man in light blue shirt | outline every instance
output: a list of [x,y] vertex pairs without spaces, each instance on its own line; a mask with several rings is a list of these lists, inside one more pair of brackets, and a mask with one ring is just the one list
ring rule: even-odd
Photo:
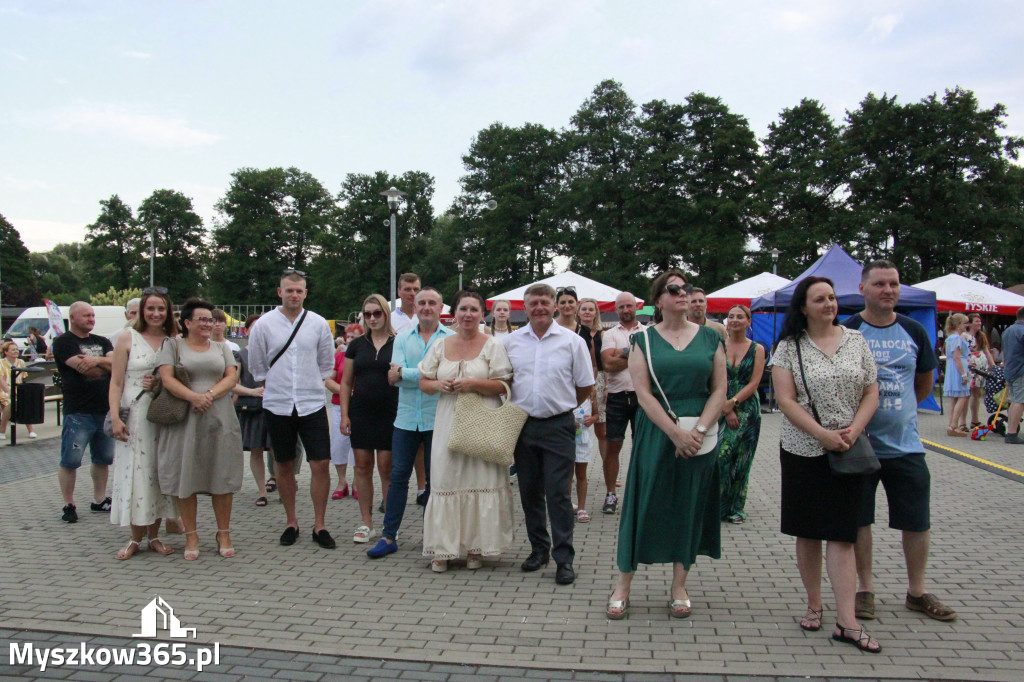
[[419,389],[420,374],[418,366],[429,348],[455,332],[438,324],[442,306],[442,297],[436,289],[425,287],[414,296],[417,324],[395,336],[391,368],[388,375],[389,383],[399,386],[399,405],[394,425],[392,451],[392,476],[386,499],[386,507],[382,537],[375,546],[367,551],[369,558],[380,558],[397,551],[396,536],[403,519],[408,496],[409,482],[420,444],[423,448],[428,487],[431,443],[435,416],[439,395],[428,395]]

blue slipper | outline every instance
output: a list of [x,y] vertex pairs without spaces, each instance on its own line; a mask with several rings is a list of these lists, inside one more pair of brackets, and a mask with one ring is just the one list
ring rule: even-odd
[[381,558],[389,554],[396,552],[398,548],[396,542],[388,542],[382,537],[375,546],[366,552],[367,556],[373,559]]

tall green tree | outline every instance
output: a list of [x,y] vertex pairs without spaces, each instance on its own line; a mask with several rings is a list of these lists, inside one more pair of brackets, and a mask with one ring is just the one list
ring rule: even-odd
[[317,240],[318,254],[311,266],[310,299],[321,309],[342,317],[358,307],[366,295],[375,292],[390,297],[390,213],[386,198],[380,194],[393,186],[406,193],[396,218],[396,259],[398,274],[409,271],[416,271],[423,266],[421,242],[433,225],[433,210],[434,178],[426,172],[408,171],[399,176],[393,176],[381,170],[373,174],[348,174],[336,199],[341,205],[335,221]]
[[847,172],[840,135],[840,129],[818,101],[804,98],[796,107],[783,109],[777,122],[770,123],[768,135],[763,139],[763,161],[757,178],[755,195],[761,220],[754,231],[763,249],[750,256],[756,272],[768,270],[771,266],[770,249],[780,249],[779,274],[791,278],[797,276],[819,257],[819,248],[838,242],[849,247],[851,240],[845,202]]
[[60,305],[68,305],[77,300],[88,301],[95,290],[89,284],[90,274],[94,266],[91,259],[87,245],[82,242],[57,244],[51,251],[31,253],[29,258],[39,290],[44,298],[52,300]]
[[883,256],[893,259],[907,281],[917,281],[953,272],[969,275],[994,270],[990,254],[1009,229],[1019,229],[1020,222],[998,202],[1013,197],[1014,176],[1008,168],[1024,144],[1021,138],[1002,135],[1006,113],[1002,104],[981,110],[973,92],[958,88],[903,106],[893,97],[867,95],[856,111],[849,112],[843,141],[852,166],[849,202],[859,229],[860,254],[864,258]]
[[314,177],[295,168],[277,168],[264,169],[243,168],[232,174],[232,181],[225,195],[216,205],[219,219],[212,235],[212,262],[209,275],[211,294],[219,300],[234,303],[266,303],[275,301],[280,272],[287,267],[305,270],[317,252],[319,242],[334,220],[335,207],[328,193]]
[[[442,250],[446,272],[453,272],[455,260],[463,259],[474,283],[487,292],[501,291],[544,276],[543,267],[554,255],[563,229],[556,205],[562,189],[562,173],[565,160],[565,146],[557,132],[537,124],[528,124],[515,128],[497,122],[477,134],[462,161],[467,172],[461,179],[462,192],[449,211],[455,223],[435,225],[440,234],[431,236],[433,242],[449,242],[450,249]],[[484,210],[489,199],[498,202],[495,210]]]
[[91,278],[93,285],[99,290],[113,285],[116,289],[125,289],[141,282],[142,258],[148,239],[144,228],[140,227],[133,215],[132,209],[115,193],[108,199],[99,201],[102,209],[96,221],[88,226],[86,238],[94,265]]
[[639,279],[634,248],[640,226],[635,223],[637,192],[634,170],[638,154],[638,133],[636,105],[617,81],[602,81],[573,116],[565,137],[568,148],[567,191],[561,204],[561,212],[568,226],[562,245],[562,254],[568,257],[572,270],[619,288],[635,288]]
[[0,296],[4,305],[13,306],[33,306],[41,303],[28,251],[21,238],[20,234],[4,216],[0,213]]
[[[206,237],[201,218],[195,213],[191,199],[180,192],[168,189],[161,189],[155,191],[140,204],[138,211],[138,222],[147,233],[152,231],[155,236],[154,283],[167,286],[172,301],[183,301],[187,298],[198,294],[205,279],[204,265],[207,258]],[[148,262],[147,258],[144,281],[148,283]]]
[[740,271],[755,223],[755,205],[751,198],[753,185],[760,163],[756,138],[745,117],[731,112],[721,99],[697,92],[688,96],[682,108],[683,121],[685,125],[683,168],[688,209],[686,213],[689,227],[683,239],[697,275],[698,284],[709,291],[731,282],[734,274]]

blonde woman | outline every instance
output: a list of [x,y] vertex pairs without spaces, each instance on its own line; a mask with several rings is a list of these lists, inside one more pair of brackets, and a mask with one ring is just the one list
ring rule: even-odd
[[[584,297],[578,302],[577,315],[583,333],[590,347],[596,382],[594,391],[591,396],[591,414],[583,426],[593,425],[593,433],[597,440],[601,461],[605,461],[606,451],[606,391],[607,381],[601,356],[603,341],[603,334],[598,301],[593,298]],[[576,471],[578,499],[577,522],[590,522],[590,516],[586,509],[587,486],[586,475],[587,464],[590,460],[583,462],[577,459]]]
[[[0,407],[2,407],[2,416],[0,416],[0,440],[4,440],[7,436],[6,432],[11,418],[11,394],[14,390],[13,381],[13,368],[25,368],[25,362],[18,358],[19,352],[17,344],[7,339],[0,347]],[[26,424],[29,436],[32,440],[37,437],[32,425]],[[17,376],[16,383],[23,383],[26,375],[22,373]]]
[[492,320],[489,327],[490,335],[500,337],[510,334],[512,330],[509,322],[511,310],[511,305],[510,301],[503,299],[497,299],[492,305]]
[[376,460],[382,493],[386,497],[391,475],[391,456],[393,428],[398,406],[398,388],[388,383],[395,333],[391,323],[388,301],[381,294],[372,294],[363,301],[362,316],[366,331],[346,348],[339,398],[341,417],[340,433],[350,437],[355,459],[355,487],[359,492],[359,504],[362,524],[353,533],[353,542],[366,543],[377,535],[372,519],[373,489],[373,469]]
[[970,378],[968,370],[968,358],[970,351],[970,342],[965,338],[969,321],[966,315],[959,313],[951,313],[945,322],[945,347],[946,361],[943,391],[952,400],[947,431],[947,436],[958,437],[967,437],[969,433],[965,424],[970,392]]

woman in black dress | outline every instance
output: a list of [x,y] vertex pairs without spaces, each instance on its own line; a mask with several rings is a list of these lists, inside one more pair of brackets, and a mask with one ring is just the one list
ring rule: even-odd
[[388,303],[381,294],[372,294],[363,301],[362,312],[366,332],[351,343],[346,349],[340,396],[341,420],[341,433],[350,436],[355,459],[355,486],[359,492],[359,501],[362,523],[354,532],[353,542],[366,543],[377,534],[372,524],[373,486],[372,477],[375,458],[381,485],[382,494],[386,496],[391,476],[392,433],[398,405],[398,388],[390,385],[387,376],[391,361],[395,333],[391,324]]

